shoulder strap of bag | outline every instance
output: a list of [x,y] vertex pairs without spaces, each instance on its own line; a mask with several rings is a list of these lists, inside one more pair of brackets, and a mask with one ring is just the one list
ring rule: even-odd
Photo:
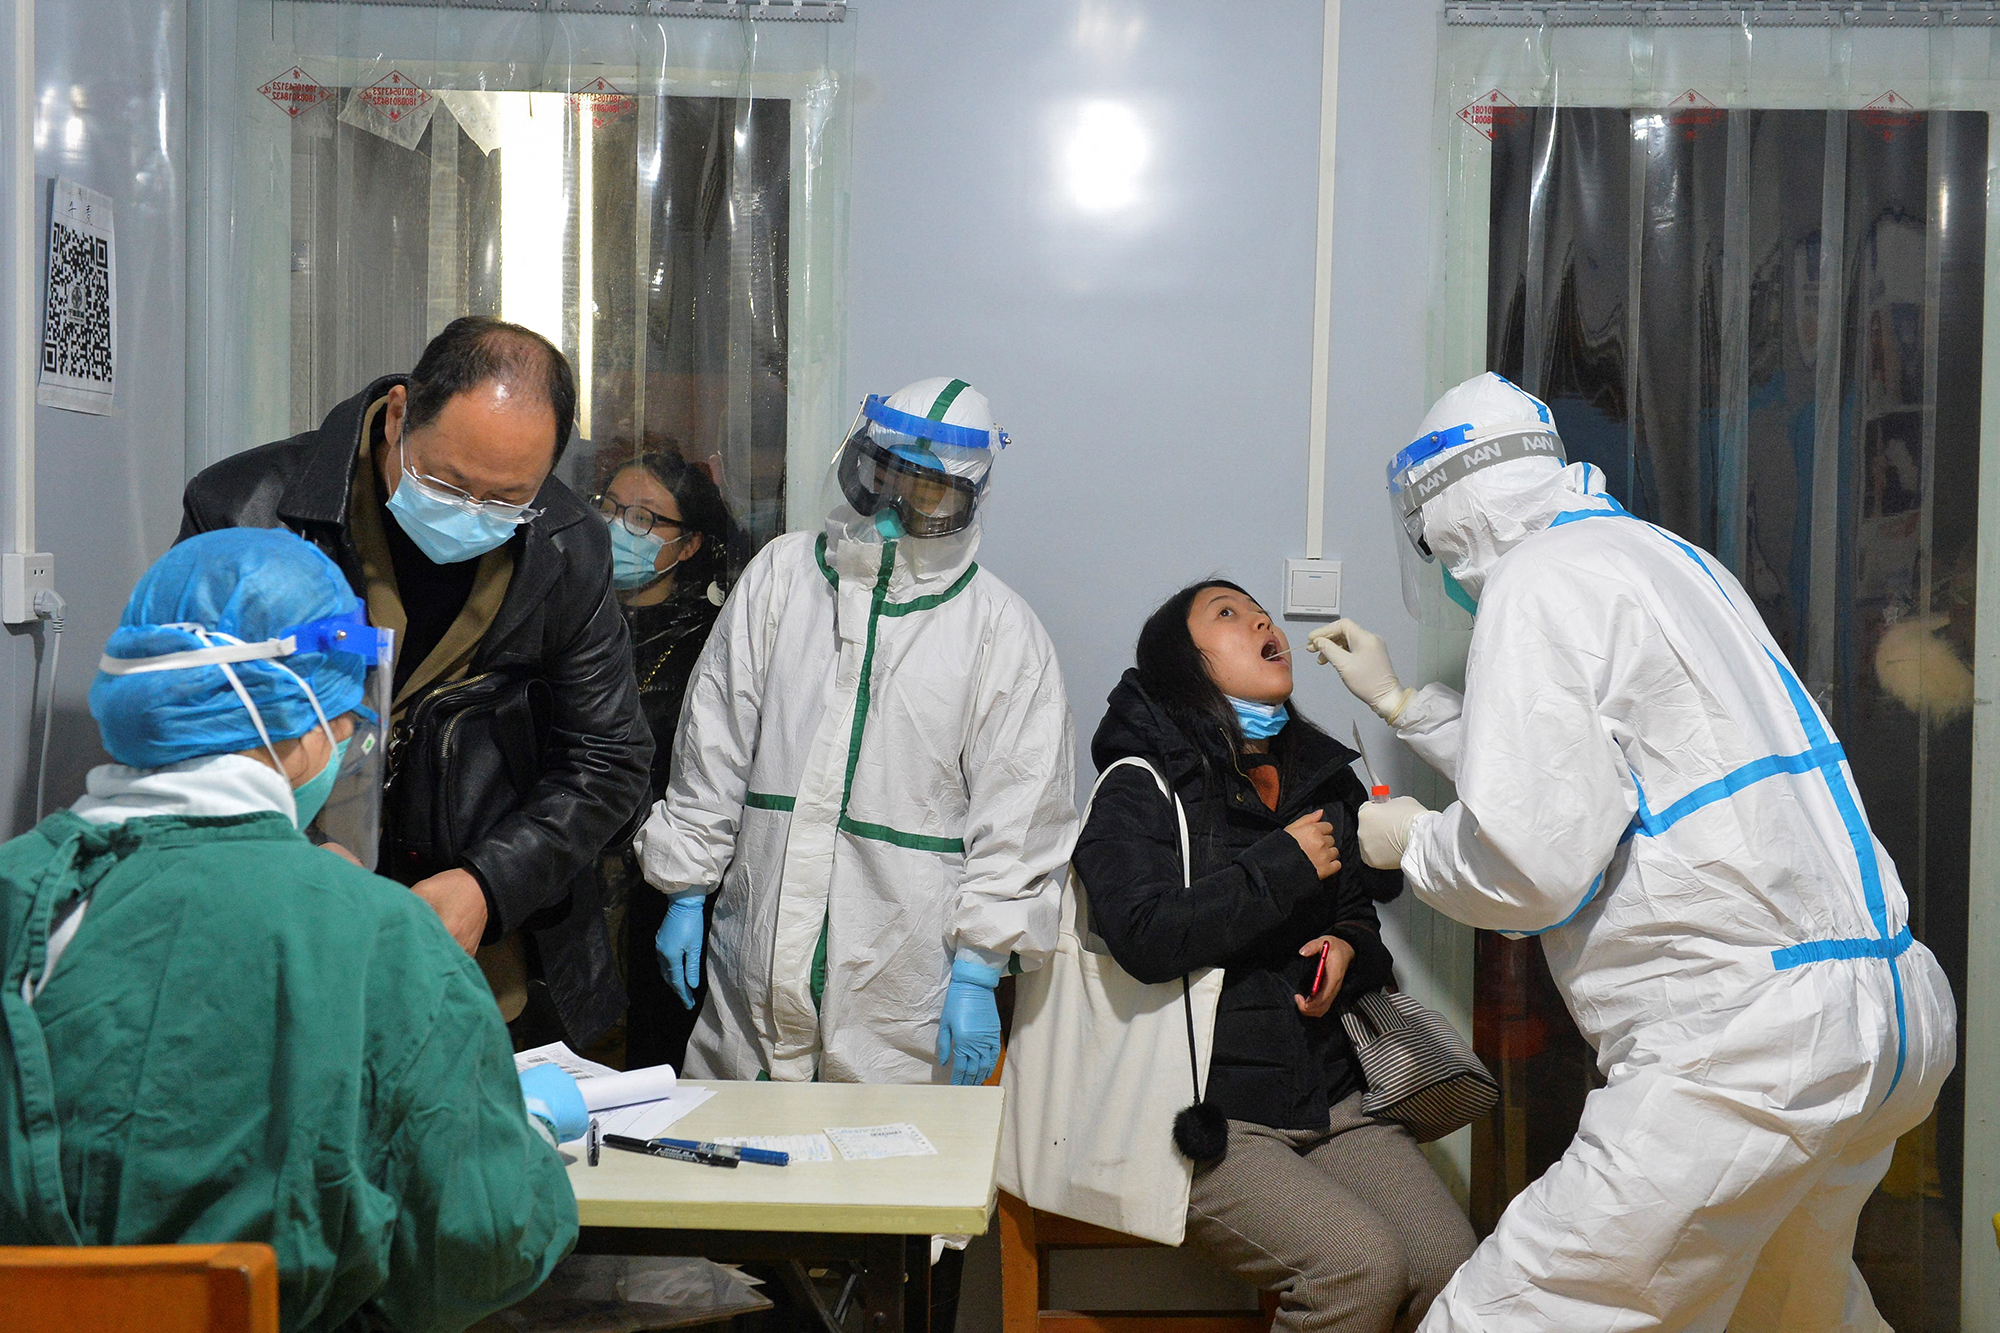
[[1177,821],[1184,888],[1191,888],[1191,865],[1189,828],[1182,802],[1156,768],[1147,760],[1138,756],[1125,756],[1115,761],[1101,772],[1093,786],[1082,816],[1082,824],[1087,825],[1095,797],[1110,774],[1120,767],[1134,767],[1142,769],[1150,775],[1161,792],[1173,805]]
[[[1148,760],[1137,756],[1125,756],[1108,765],[1099,775],[1086,802],[1082,822],[1087,825],[1096,794],[1107,777],[1117,768],[1128,766],[1142,768],[1153,778],[1161,793],[1172,802],[1177,822],[1184,889],[1191,889],[1192,879],[1189,829],[1183,804],[1162,775]],[[1205,1099],[1199,1072],[1196,1036],[1192,1008],[1191,981],[1186,973],[1182,977],[1184,1011],[1186,1019],[1192,1088],[1197,1105]]]

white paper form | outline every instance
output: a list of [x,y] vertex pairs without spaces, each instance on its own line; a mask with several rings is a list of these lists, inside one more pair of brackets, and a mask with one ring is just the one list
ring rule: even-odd
[[903,1122],[876,1126],[842,1128],[828,1127],[824,1133],[847,1161],[870,1160],[908,1156],[935,1155],[937,1150],[914,1124]]
[[598,1113],[596,1117],[601,1132],[648,1139],[661,1136],[675,1123],[713,1096],[715,1090],[711,1088],[677,1087],[670,1097]]
[[556,1042],[515,1054],[514,1059],[518,1073],[540,1064],[553,1063],[580,1080],[619,1072],[608,1066],[587,1060],[573,1052],[564,1042]]
[[826,1134],[810,1134],[722,1137],[714,1140],[717,1144],[788,1153],[790,1166],[805,1163],[831,1163],[838,1159]]
[[[601,1132],[640,1138],[658,1137],[679,1120],[714,1095],[714,1089],[679,1086],[670,1067],[621,1072],[577,1055],[565,1043],[557,1042],[515,1054],[517,1073],[539,1064],[554,1064],[577,1079],[587,1107],[593,1111]],[[625,1104],[626,1096],[636,1096],[643,1099]],[[593,1092],[593,1083],[603,1092]]]

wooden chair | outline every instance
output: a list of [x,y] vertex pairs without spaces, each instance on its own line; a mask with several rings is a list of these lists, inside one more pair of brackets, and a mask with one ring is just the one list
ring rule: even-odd
[[7,1328],[60,1330],[64,1333],[123,1333],[140,1328],[150,1333],[278,1333],[278,1272],[273,1248],[260,1242],[235,1244],[108,1247],[0,1247],[0,1308]]
[[[1173,1333],[1268,1333],[1279,1304],[1275,1296],[1264,1295],[1261,1314],[1170,1311],[1090,1312],[1049,1310],[1048,1253],[1058,1249],[1160,1248],[1153,1242],[1033,1208],[1018,1198],[1001,1191],[998,1196],[1002,1281],[1002,1333],[1146,1333],[1157,1328]],[[999,998],[1004,1033],[1012,1034],[1013,977],[1003,978]],[[1007,1055],[1006,1038],[987,1086],[999,1086]]]
[[1268,1333],[1277,1309],[1276,1297],[1266,1294],[1261,1313],[1178,1312],[1174,1311],[1088,1312],[1049,1309],[1048,1254],[1057,1249],[1155,1248],[1155,1243],[1033,1208],[1021,1200],[1003,1192],[999,1196],[1003,1333],[1143,1333],[1155,1329],[1171,1333]]

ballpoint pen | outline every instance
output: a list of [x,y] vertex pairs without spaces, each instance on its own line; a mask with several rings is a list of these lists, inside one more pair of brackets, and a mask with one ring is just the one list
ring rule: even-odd
[[605,1134],[602,1140],[605,1145],[625,1151],[706,1165],[733,1169],[739,1166],[739,1158],[667,1145],[663,1143],[614,1134]]
[[656,1143],[692,1151],[704,1152],[719,1156],[734,1157],[744,1162],[755,1164],[785,1166],[789,1164],[789,1156],[786,1152],[742,1146],[661,1137],[650,1141]]
[[594,1117],[589,1122],[586,1144],[588,1165],[594,1167],[600,1164],[600,1128],[598,1120]]

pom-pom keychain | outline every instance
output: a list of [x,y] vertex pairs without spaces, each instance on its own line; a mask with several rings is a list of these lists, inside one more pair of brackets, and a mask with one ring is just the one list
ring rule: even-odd
[[1183,975],[1184,1006],[1187,1022],[1191,1075],[1195,1096],[1194,1102],[1176,1114],[1173,1135],[1177,1148],[1197,1165],[1208,1166],[1218,1163],[1226,1157],[1228,1128],[1226,1119],[1221,1110],[1204,1097],[1199,1072],[1189,978]]

